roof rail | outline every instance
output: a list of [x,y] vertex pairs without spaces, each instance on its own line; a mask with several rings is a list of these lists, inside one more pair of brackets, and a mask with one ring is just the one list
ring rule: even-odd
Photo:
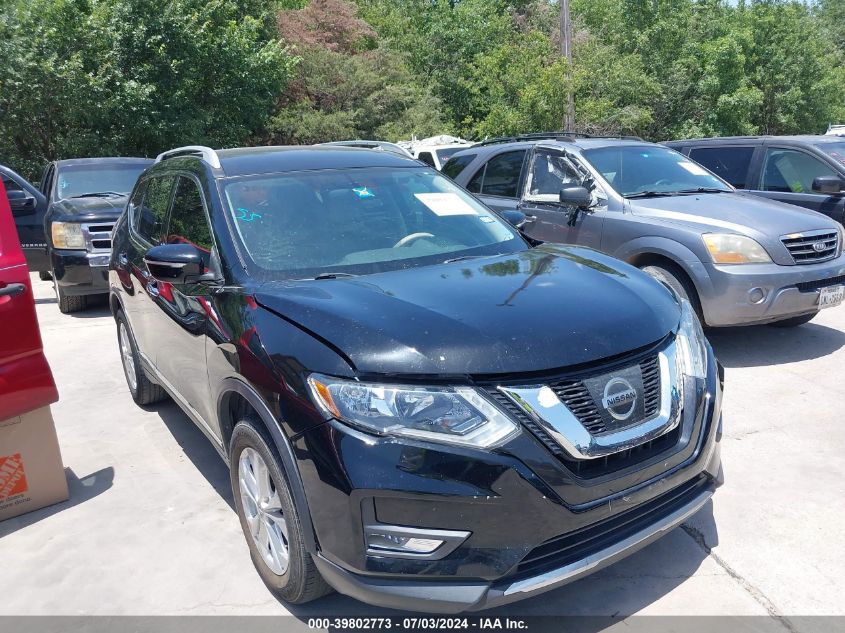
[[182,156],[197,156],[210,165],[213,169],[221,169],[221,164],[218,156],[215,150],[205,146],[193,145],[189,146],[185,146],[166,151],[157,156],[155,162],[157,163],[167,159]]
[[610,139],[631,140],[642,141],[643,139],[637,136],[625,135],[614,135],[606,136],[568,131],[555,131],[551,132],[547,132],[529,133],[511,136],[491,138],[481,141],[476,145],[486,145],[510,142],[528,141],[535,140],[555,140],[567,142],[575,142],[576,138],[597,139],[606,138]]

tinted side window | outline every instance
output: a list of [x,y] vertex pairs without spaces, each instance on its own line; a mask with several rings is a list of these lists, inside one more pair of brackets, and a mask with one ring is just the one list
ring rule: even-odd
[[196,183],[191,179],[183,176],[179,179],[172,207],[166,240],[168,244],[190,243],[209,253],[212,249],[213,242],[204,207],[202,196]]
[[18,182],[7,177],[3,175],[2,182],[4,187],[7,193],[11,191],[23,191],[23,189]]
[[496,156],[487,163],[481,188],[481,194],[515,198],[518,194],[518,186],[526,150],[507,152]]
[[786,149],[771,148],[767,150],[762,175],[762,189],[768,191],[800,193],[811,193],[813,179],[820,176],[839,176],[834,170],[818,159],[802,151]]
[[689,154],[691,158],[728,182],[735,187],[741,189],[747,188],[747,178],[750,165],[754,152],[754,147],[742,147],[729,146],[725,147],[709,147],[692,149]]
[[440,172],[453,179],[461,173],[474,159],[476,155],[474,154],[470,154],[450,158]]
[[418,156],[419,160],[435,168],[435,163],[432,154],[429,152],[421,152]]
[[467,185],[467,190],[473,193],[480,193],[486,166],[482,166],[476,173]]
[[135,227],[137,234],[155,246],[160,243],[164,223],[170,204],[173,187],[176,177],[171,176],[149,178],[145,197],[141,206],[135,209]]

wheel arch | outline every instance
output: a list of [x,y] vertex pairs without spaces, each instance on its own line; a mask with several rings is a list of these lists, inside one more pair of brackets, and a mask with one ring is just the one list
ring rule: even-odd
[[305,489],[291,444],[269,407],[254,389],[242,381],[235,378],[225,378],[221,387],[217,409],[221,435],[227,460],[229,460],[229,446],[234,428],[238,420],[238,415],[243,413],[245,407],[257,416],[257,420],[273,441],[278,453],[303,525],[303,534],[306,550],[313,555],[318,551],[316,539]]

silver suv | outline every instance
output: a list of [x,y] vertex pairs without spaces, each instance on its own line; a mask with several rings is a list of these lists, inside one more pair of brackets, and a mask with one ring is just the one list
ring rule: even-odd
[[840,305],[845,294],[845,258],[842,253],[843,232],[842,225],[816,212],[736,192],[731,185],[683,155],[665,147],[633,138],[599,138],[557,134],[539,134],[486,141],[454,155],[442,171],[513,222],[530,238],[541,241],[577,244],[592,247],[639,267],[667,283],[693,304],[705,324],[712,327],[758,324],[793,326],[809,322],[821,309]]

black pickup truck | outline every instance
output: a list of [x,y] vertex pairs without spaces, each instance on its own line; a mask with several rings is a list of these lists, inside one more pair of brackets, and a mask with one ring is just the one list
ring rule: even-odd
[[39,272],[42,279],[48,279],[51,268],[44,229],[44,221],[48,206],[46,197],[23,177],[7,166],[0,164],[0,178],[7,194],[15,225],[28,268],[33,272]]
[[108,294],[108,265],[111,252],[111,230],[124,208],[127,197],[138,177],[154,161],[142,158],[82,158],[56,161],[46,166],[39,190],[49,202],[44,225],[59,308],[62,313],[70,313],[85,309],[88,295]]

